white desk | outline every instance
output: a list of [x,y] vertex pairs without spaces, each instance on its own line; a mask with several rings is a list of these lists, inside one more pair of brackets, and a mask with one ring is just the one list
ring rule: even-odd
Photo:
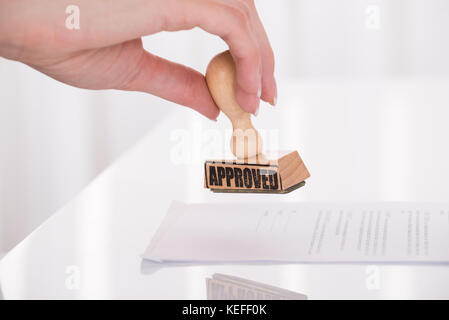
[[[205,130],[216,128],[216,124],[203,120],[186,110],[166,119],[89,185],[86,189],[16,247],[0,263],[0,279],[5,299],[28,298],[83,298],[206,299],[205,278],[217,272],[241,277],[307,294],[310,299],[327,298],[449,298],[449,265],[319,265],[313,264],[291,265],[219,265],[164,267],[143,263],[140,257],[162,220],[171,201],[200,202],[225,201],[369,201],[387,200],[414,201],[447,201],[449,173],[447,139],[449,135],[449,88],[448,81],[411,81],[399,80],[379,83],[282,84],[278,111],[265,106],[255,123],[258,128],[278,128],[284,140],[280,147],[298,148],[312,175],[306,186],[288,195],[214,194],[203,188],[203,156],[197,144]],[[176,139],[180,129],[187,129],[190,137],[192,159],[189,163],[175,164],[170,159],[178,160],[179,143]],[[225,119],[220,119],[219,128],[229,127]]]

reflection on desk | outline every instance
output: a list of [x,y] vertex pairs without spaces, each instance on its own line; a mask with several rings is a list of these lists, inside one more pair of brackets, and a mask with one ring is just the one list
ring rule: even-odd
[[[212,270],[212,277],[206,276],[206,296],[203,295],[200,299],[215,300],[307,300],[307,295],[264,283],[251,280],[241,277],[220,273],[213,273],[213,270],[222,270],[227,267],[231,270],[236,267],[236,265],[224,263],[217,264],[213,263],[203,263],[200,265],[193,263],[182,262],[164,263],[142,260],[141,267],[141,275],[147,275],[154,276],[166,269],[178,269],[199,267],[204,268],[205,274]],[[255,263],[242,264],[238,266],[244,269],[250,268],[251,269],[259,267],[278,267],[283,265],[276,263],[265,262],[263,263],[254,262]],[[167,281],[166,290],[178,290],[177,286],[172,286],[174,281]],[[204,279],[204,277],[199,277],[194,281],[199,281],[199,279]]]
[[307,300],[307,296],[303,294],[257,282],[233,276],[215,273],[211,278],[206,278],[207,298],[209,300]]

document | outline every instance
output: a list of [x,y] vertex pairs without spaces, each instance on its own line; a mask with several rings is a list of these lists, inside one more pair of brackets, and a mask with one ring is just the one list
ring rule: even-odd
[[381,203],[340,204],[318,203],[232,203],[188,204],[173,202],[162,224],[144,254],[145,259],[160,262],[332,262],[343,262],[370,263],[375,262],[408,263],[449,263],[449,204]]

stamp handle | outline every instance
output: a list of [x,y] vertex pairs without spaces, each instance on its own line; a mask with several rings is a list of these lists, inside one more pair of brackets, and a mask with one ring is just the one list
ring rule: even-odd
[[244,111],[235,99],[236,75],[235,64],[229,51],[224,51],[213,58],[209,64],[206,73],[206,82],[212,97],[219,108],[231,121],[233,128],[233,134],[231,140],[231,152],[239,159],[246,159],[256,156],[262,152],[262,140],[259,134],[252,124],[251,119],[251,114]]

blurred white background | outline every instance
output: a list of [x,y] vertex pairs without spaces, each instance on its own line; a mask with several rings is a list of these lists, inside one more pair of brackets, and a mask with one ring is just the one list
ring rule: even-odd
[[[427,193],[389,193],[388,189],[399,191],[402,185],[413,183],[414,174],[427,170],[419,166],[405,168],[403,172],[388,172],[389,155],[398,150],[406,151],[418,144],[431,156],[435,148],[447,148],[443,128],[449,118],[449,85],[449,2],[444,0],[255,0],[276,55],[276,74],[279,86],[279,108],[294,106],[288,120],[278,124],[284,134],[298,140],[317,168],[321,162],[333,169],[329,159],[318,159],[313,162],[313,148],[322,148],[326,143],[335,146],[325,152],[336,163],[353,169],[352,175],[360,175],[366,170],[384,168],[378,175],[384,186],[384,191],[348,189],[334,195],[330,189],[322,194],[320,200],[334,199],[367,200],[445,200],[443,175],[448,176],[448,169],[441,168],[441,181],[436,177],[431,182],[441,190],[432,194],[432,184]],[[178,112],[181,107],[146,94],[112,91],[90,91],[73,88],[55,81],[20,63],[0,59],[0,254],[10,249],[81,190],[99,173],[159,122],[175,113],[189,121],[200,119],[199,115],[186,116],[186,112]],[[221,40],[196,29],[192,31],[158,34],[144,39],[145,47],[153,53],[191,66],[203,72],[212,56],[226,48]],[[294,112],[295,99],[283,100],[282,89],[296,83],[303,83],[304,92],[298,92],[297,104],[308,107]],[[321,92],[344,109],[327,114],[319,110]],[[346,120],[341,129],[352,137],[334,132],[325,132],[327,124],[334,119]],[[296,117],[301,117],[301,123],[322,128],[321,134],[307,134],[297,128]],[[435,122],[435,132],[417,136],[422,122],[431,127]],[[258,127],[269,126],[269,119],[263,117],[264,105],[258,120]],[[367,163],[362,155],[367,152],[375,152],[378,157]],[[395,159],[406,166],[410,158],[403,152]],[[354,112],[353,106],[359,106],[361,110]],[[449,156],[445,153],[433,155],[443,157]],[[315,177],[320,178],[320,171],[316,170]],[[343,148],[337,149],[338,143],[342,143]],[[424,164],[432,165],[431,159]],[[362,133],[369,129],[369,135]]]

